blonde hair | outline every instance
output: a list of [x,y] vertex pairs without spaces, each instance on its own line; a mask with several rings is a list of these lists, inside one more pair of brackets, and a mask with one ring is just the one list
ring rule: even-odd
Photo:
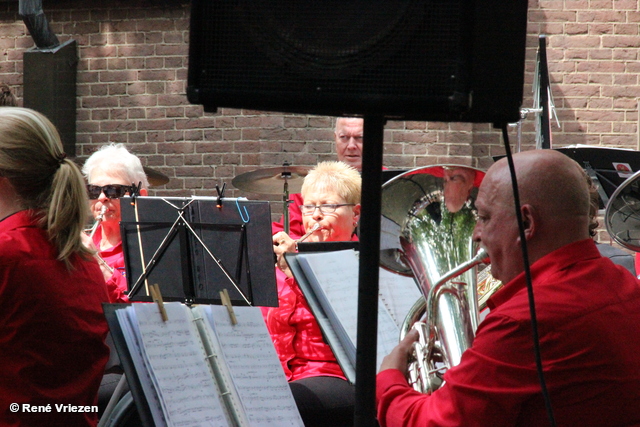
[[54,125],[43,115],[33,110],[17,107],[0,108],[0,175],[7,178],[18,194],[21,207],[34,211],[39,226],[47,231],[49,239],[58,251],[57,259],[64,262],[70,269],[72,265],[70,259],[75,254],[88,255],[92,253],[82,243],[81,234],[87,219],[86,198],[86,189],[79,168],[70,160],[66,158],[59,135]]
[[338,161],[328,161],[320,163],[308,173],[304,180],[301,190],[303,197],[311,191],[330,191],[335,192],[348,203],[356,204],[360,203],[361,193],[361,177],[358,171],[345,163]]

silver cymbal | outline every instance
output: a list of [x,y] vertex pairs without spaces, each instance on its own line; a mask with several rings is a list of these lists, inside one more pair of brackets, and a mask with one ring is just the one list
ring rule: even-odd
[[244,173],[233,178],[232,182],[233,186],[241,190],[261,194],[283,194],[285,191],[285,183],[288,183],[288,193],[296,193],[300,192],[304,178],[311,168],[307,167],[285,166],[280,167],[266,168]]
[[164,174],[156,170],[149,167],[143,166],[143,169],[151,186],[158,186],[167,184],[170,180],[170,178]]

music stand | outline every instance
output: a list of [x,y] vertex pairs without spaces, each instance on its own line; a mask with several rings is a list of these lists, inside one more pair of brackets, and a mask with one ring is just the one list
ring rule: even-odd
[[185,303],[221,304],[220,291],[227,288],[232,304],[237,305],[278,306],[271,236],[271,216],[269,203],[265,201],[250,201],[243,199],[197,197],[185,198],[137,197],[122,199],[121,210],[122,214],[121,231],[130,301],[152,301],[147,285],[158,283],[163,298],[168,301],[180,301]]
[[[583,167],[596,186],[600,199],[600,209],[604,209],[615,191],[619,186],[636,172],[640,170],[640,152],[627,149],[580,145],[576,145],[553,149],[566,155],[576,161],[579,165]],[[493,156],[494,162],[504,157],[505,155]]]
[[609,148],[589,146],[567,146],[569,147],[557,148],[556,150],[568,156],[580,164],[585,170],[597,187],[600,198],[600,209],[604,209],[612,195],[619,186],[636,172],[640,170],[640,152],[626,149],[616,148]]

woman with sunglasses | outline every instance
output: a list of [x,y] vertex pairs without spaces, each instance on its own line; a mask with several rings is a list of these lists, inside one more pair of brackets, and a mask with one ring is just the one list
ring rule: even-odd
[[66,158],[58,133],[52,123],[41,114],[25,108],[1,107],[0,112],[0,368],[0,426],[37,425],[96,426],[98,414],[66,411],[29,412],[24,405],[47,407],[88,407],[96,404],[97,392],[110,351],[104,342],[108,330],[101,303],[109,301],[104,281],[92,253],[83,244],[81,236],[87,217],[85,189],[82,174],[74,162]]
[[[347,381],[330,348],[323,338],[320,328],[284,259],[284,253],[296,251],[296,242],[283,231],[273,235],[274,252],[278,256],[276,273],[278,290],[279,307],[267,309],[266,322],[301,415],[306,426],[352,426],[355,397],[354,387]],[[301,208],[303,228],[309,235],[305,241],[312,242],[357,240],[354,234],[360,214],[361,177],[357,170],[343,162],[321,162],[305,177],[301,191],[303,202]]]
[[140,186],[139,195],[147,196],[148,181],[142,165],[140,159],[129,151],[121,144],[110,144],[102,147],[88,158],[83,166],[82,171],[88,183],[87,188],[91,212],[95,221],[99,223],[93,234],[93,239],[91,243],[97,249],[101,266],[109,292],[111,302],[127,302],[127,283],[125,274],[124,259],[120,229],[121,213],[120,209],[121,197],[132,194],[134,187]]

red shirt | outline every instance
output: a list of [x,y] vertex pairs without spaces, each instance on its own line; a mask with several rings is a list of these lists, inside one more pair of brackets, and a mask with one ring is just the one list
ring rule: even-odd
[[[0,221],[0,426],[30,425],[35,426],[57,425],[74,426],[97,425],[97,413],[57,412],[54,405],[88,406],[97,404],[97,394],[109,353],[104,341],[108,329],[101,304],[109,301],[102,274],[95,260],[83,260],[78,256],[73,259],[73,270],[68,270],[64,264],[56,259],[58,253],[48,240],[46,232],[35,225],[27,211],[22,211]],[[11,403],[50,406],[53,410],[49,413],[9,412]]]
[[[112,247],[98,253],[101,258],[114,270],[113,274],[106,282],[109,295],[109,301],[112,303],[129,303],[128,297],[125,293],[128,289],[127,280],[125,270],[124,256],[122,246],[122,241]],[[101,235],[100,225],[93,237],[93,241],[96,247],[100,249]]]
[[[544,374],[556,420],[558,426],[604,426],[637,425],[640,420],[640,282],[625,269],[600,256],[593,240],[587,239],[561,248],[535,262],[531,267]],[[444,385],[431,395],[420,394],[410,389],[399,370],[385,370],[377,375],[378,416],[381,426],[549,426],[544,406],[534,359],[528,300],[524,274],[520,274],[489,300],[491,311],[480,325],[473,346],[465,352],[459,365],[446,371]]]
[[332,350],[324,340],[319,326],[301,290],[293,278],[288,278],[281,270],[276,269],[278,291],[279,307],[266,309],[266,322],[277,353],[288,380],[292,381],[314,376],[330,376],[346,379],[333,354]]

